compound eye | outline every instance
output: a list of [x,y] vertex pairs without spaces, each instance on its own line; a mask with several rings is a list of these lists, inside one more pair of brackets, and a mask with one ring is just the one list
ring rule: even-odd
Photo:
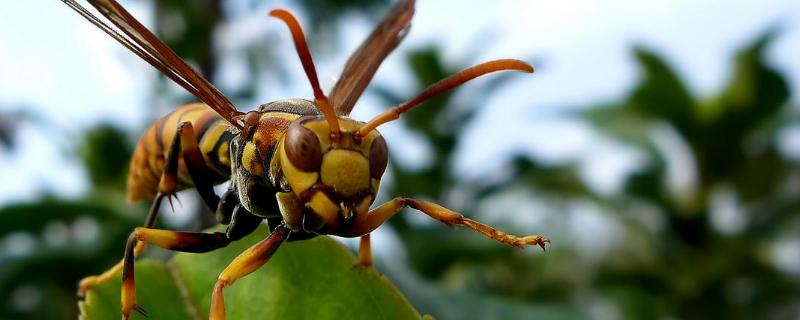
[[373,178],[380,179],[386,168],[388,160],[388,151],[387,146],[385,140],[382,136],[379,136],[373,140],[370,149],[370,155],[369,159],[370,165],[370,173]]
[[285,151],[288,158],[295,167],[303,171],[308,172],[318,171],[320,167],[322,158],[321,151],[321,145],[315,133],[301,124],[304,121],[296,120],[289,125],[286,135],[284,145]]

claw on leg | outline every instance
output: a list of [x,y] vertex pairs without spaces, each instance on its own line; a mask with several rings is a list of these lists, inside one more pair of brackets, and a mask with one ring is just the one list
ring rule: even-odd
[[141,314],[145,317],[148,317],[148,315],[146,311],[140,306],[138,305],[134,305],[134,310]]
[[547,251],[545,245],[550,242],[550,240],[539,235],[519,236],[511,235],[501,231],[499,231],[490,226],[481,223],[474,220],[462,217],[460,223],[456,224],[462,224],[473,230],[482,234],[487,237],[502,243],[519,248],[522,248],[527,245],[537,245],[541,247],[543,251]]
[[132,311],[135,311],[145,317],[148,317],[147,311],[137,304],[133,304],[132,308],[127,309],[123,309],[122,318],[123,320],[127,320],[130,319],[130,315]]
[[182,206],[182,204],[176,194],[172,194],[167,197],[170,208],[173,213],[175,213],[175,206],[173,202],[173,199],[175,199],[175,202],[179,202],[177,203]]

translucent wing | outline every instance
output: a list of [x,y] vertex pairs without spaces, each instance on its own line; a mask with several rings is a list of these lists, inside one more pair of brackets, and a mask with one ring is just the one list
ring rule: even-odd
[[93,6],[118,29],[112,27],[80,5],[74,0],[61,0],[93,24],[108,34],[131,51],[153,66],[166,76],[208,105],[234,126],[242,127],[235,117],[243,114],[236,109],[232,102],[228,99],[206,79],[199,74],[174,52],[138,21],[115,0],[87,0]]
[[409,29],[415,6],[415,0],[400,0],[391,10],[349,59],[338,81],[329,94],[329,98],[338,115],[348,115],[363,92],[384,59],[400,42],[404,37]]

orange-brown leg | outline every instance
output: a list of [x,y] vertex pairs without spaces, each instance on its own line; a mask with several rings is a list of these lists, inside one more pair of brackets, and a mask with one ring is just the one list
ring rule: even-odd
[[266,263],[273,255],[282,243],[286,240],[290,233],[289,229],[282,223],[265,239],[254,245],[236,257],[219,276],[214,288],[209,316],[213,320],[225,320],[225,311],[223,289],[232,284],[237,280],[253,272]]
[[544,249],[549,240],[539,235],[519,236],[511,235],[493,228],[487,225],[465,217],[458,213],[434,203],[427,201],[405,198],[395,198],[370,211],[368,215],[361,217],[354,223],[350,229],[338,235],[349,237],[361,236],[373,231],[391,217],[401,211],[401,209],[407,206],[416,209],[441,222],[453,226],[465,226],[491,239],[516,247],[522,247],[526,245],[538,245]]
[[[119,262],[99,275],[88,276],[82,279],[79,283],[78,294],[84,296],[87,291],[98,285],[119,274],[122,269],[123,262],[121,259]],[[165,195],[160,192],[156,197],[151,207],[144,225],[146,227],[152,227],[155,223],[159,207],[162,200]],[[134,255],[137,256],[141,254],[146,247],[144,243],[137,243],[134,249]]]
[[368,233],[360,237],[359,254],[358,265],[363,267],[367,267],[371,266],[373,262],[371,250],[371,245],[370,234]]
[[122,291],[121,296],[123,319],[128,319],[132,310],[136,310],[144,315],[144,310],[136,304],[136,295],[134,269],[134,248],[136,243],[152,243],[166,249],[183,252],[191,252],[198,253],[212,251],[227,246],[231,241],[225,234],[220,232],[210,233],[201,233],[179,232],[167,230],[143,228],[136,228],[129,238],[126,247],[125,257],[123,259]]
[[[212,211],[217,209],[219,198],[213,191],[213,184],[205,178],[204,173],[208,171],[197,143],[197,139],[192,125],[188,122],[182,122],[171,144],[167,154],[165,166],[159,183],[158,192],[150,208],[143,227],[152,228],[157,220],[160,207],[163,199],[173,196],[177,190],[177,182],[178,162],[182,150],[184,160],[193,182],[205,203],[210,207]],[[88,290],[97,285],[104,282],[118,274],[122,270],[123,260],[119,262],[101,274],[87,277],[79,281],[78,295],[84,295]],[[137,243],[134,250],[134,256],[139,256],[146,248],[145,243]]]

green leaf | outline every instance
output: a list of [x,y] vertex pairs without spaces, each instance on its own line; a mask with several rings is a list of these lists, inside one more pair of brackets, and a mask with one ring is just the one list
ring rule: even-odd
[[[139,292],[137,296],[139,305],[148,306],[147,311],[150,318],[157,319],[193,319],[189,309],[183,305],[186,301],[182,298],[180,290],[176,284],[168,266],[159,262],[151,260],[136,263],[136,278],[138,282],[137,288]],[[96,319],[120,319],[120,299],[121,277],[115,277],[113,281],[109,281],[88,292],[85,300],[78,304],[81,311],[81,319],[87,320]],[[132,315],[133,320],[144,318],[140,314]]]
[[599,105],[579,111],[577,115],[586,121],[602,134],[619,141],[637,146],[645,147],[651,143],[646,132],[650,129],[652,119],[646,116],[634,109],[629,107],[621,107],[618,105]]
[[696,106],[690,92],[681,79],[666,62],[656,53],[641,47],[635,49],[636,57],[642,69],[643,75],[642,81],[633,91],[627,103],[636,111],[653,118],[666,120],[675,125],[678,130],[685,135],[689,134],[695,130],[694,126]]
[[721,180],[732,181],[745,200],[749,200],[774,194],[791,166],[777,151],[774,144],[774,123],[789,110],[790,89],[785,76],[767,63],[766,52],[773,40],[776,30],[771,29],[738,52],[733,65],[733,75],[724,91],[717,97],[710,101],[707,108],[714,112],[707,115],[705,126],[698,136],[689,140],[698,156],[700,168],[711,181]]
[[123,190],[125,186],[126,176],[132,153],[133,148],[128,141],[126,134],[121,130],[110,125],[101,125],[92,128],[87,132],[80,146],[80,153],[82,157],[90,179],[94,186],[103,187],[111,187],[119,190]]
[[[229,319],[416,319],[422,318],[389,280],[374,269],[357,267],[355,257],[348,249],[329,237],[321,236],[310,240],[284,243],[271,260],[264,266],[225,289],[226,312]],[[211,253],[197,254],[179,253],[167,263],[145,260],[136,264],[137,294],[139,304],[147,310],[150,319],[182,319],[207,318],[213,287],[220,272],[241,252],[266,236],[266,228],[261,228],[252,235],[223,249]],[[85,301],[80,303],[83,319],[114,319],[120,317],[120,278],[116,277],[89,292]],[[140,314],[134,314],[131,319],[145,319]]]
[[[769,116],[785,104],[790,96],[788,83],[784,76],[776,69],[770,66],[766,61],[765,55],[776,34],[776,30],[770,29],[752,43],[738,52],[735,59],[734,73],[727,87],[717,103],[721,104],[725,112],[732,113],[741,118],[741,121],[748,125],[752,125]],[[722,119],[730,121],[736,119]]]

